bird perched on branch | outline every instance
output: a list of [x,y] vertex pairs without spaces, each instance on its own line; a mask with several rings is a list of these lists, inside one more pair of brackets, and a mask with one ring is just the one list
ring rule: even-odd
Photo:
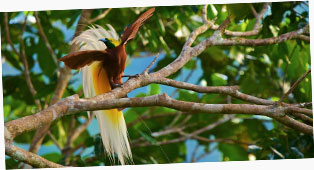
[[[114,88],[121,86],[124,72],[127,55],[125,51],[125,46],[127,42],[135,37],[141,25],[154,14],[155,8],[151,8],[138,17],[138,19],[132,24],[126,27],[120,39],[111,25],[107,25],[109,29],[108,31],[99,26],[90,28],[81,34],[72,41],[71,48],[79,48],[79,50],[61,58],[60,61],[63,61],[66,65],[72,69],[81,69],[82,73],[83,89],[85,97],[92,97],[96,95],[105,93],[110,91]],[[114,154],[116,153],[122,165],[132,161],[132,157],[127,135],[127,131],[123,113],[118,109],[109,109],[111,110],[94,111],[98,122],[102,139],[106,153],[109,155],[109,158],[114,159]]]

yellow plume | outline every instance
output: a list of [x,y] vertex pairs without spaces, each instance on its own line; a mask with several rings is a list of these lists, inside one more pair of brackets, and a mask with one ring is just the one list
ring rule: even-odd
[[[105,150],[109,157],[114,160],[115,156],[114,154],[116,153],[120,162],[123,165],[129,162],[132,162],[132,156],[131,151],[128,140],[126,124],[122,112],[117,109],[111,109],[109,110],[93,111],[95,112]],[[86,66],[81,69],[82,73],[82,81],[84,94],[87,98],[110,91],[111,89],[108,79],[107,73],[105,69],[101,66],[100,62],[95,62],[90,65]],[[104,38],[111,40],[114,45],[120,45],[119,36],[111,25],[107,25],[109,29],[108,31],[103,28],[99,26],[95,27],[92,27],[85,31],[73,40],[72,45],[79,45],[80,47],[79,51],[90,50],[103,50],[107,47],[101,42],[97,40]]]

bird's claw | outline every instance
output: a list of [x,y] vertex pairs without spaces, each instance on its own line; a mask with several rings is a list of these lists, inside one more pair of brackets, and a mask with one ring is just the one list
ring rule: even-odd
[[136,75],[124,75],[121,77],[128,77],[129,79],[134,78],[136,78],[140,76],[139,74],[134,74]]
[[118,87],[122,87],[123,84],[112,83],[111,85],[113,89]]

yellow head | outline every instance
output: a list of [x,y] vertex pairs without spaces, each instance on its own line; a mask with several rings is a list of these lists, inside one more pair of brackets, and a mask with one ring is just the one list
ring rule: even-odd
[[112,38],[102,38],[104,39],[100,39],[98,40],[104,42],[107,47],[107,48],[111,49],[117,47],[120,43],[121,42],[117,40]]

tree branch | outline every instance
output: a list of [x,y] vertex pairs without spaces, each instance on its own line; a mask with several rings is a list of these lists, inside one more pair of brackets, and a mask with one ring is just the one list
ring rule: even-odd
[[[61,99],[65,89],[71,77],[71,70],[70,68],[65,66],[65,67],[60,69],[60,75],[58,78],[57,85],[50,102],[50,105],[52,105],[59,101]],[[41,128],[37,130],[34,136],[30,145],[29,151],[34,153],[38,153],[37,152],[40,146],[50,127],[50,123],[47,123],[46,125]],[[82,10],[82,13],[77,25],[75,33],[73,38],[72,39],[80,34],[84,29],[86,25],[83,23],[86,23],[91,14],[92,10],[86,9],[88,10]],[[71,47],[70,52],[71,53],[72,53],[76,51],[78,49],[72,48]]]
[[[188,134],[183,136],[179,138],[174,139],[160,142],[158,142],[155,144],[154,145],[161,145],[174,143],[181,142],[193,137],[202,133],[209,130],[213,129],[219,125],[220,125],[230,120],[230,116],[225,116],[225,117],[221,119],[216,122],[205,127]],[[146,142],[144,143],[140,143],[132,145],[132,147],[141,147],[150,146],[154,144],[147,142]],[[181,130],[179,129],[176,131],[178,132]]]
[[190,102],[174,100],[165,94],[161,95],[157,95],[139,98],[126,98],[107,100],[79,99],[78,95],[71,96],[44,110],[34,115],[27,116],[16,120],[13,120],[5,124],[5,125],[9,131],[12,138],[28,131],[33,130],[46,124],[47,123],[66,115],[86,111],[103,110],[115,108],[136,107],[158,106],[162,106],[182,111],[190,112],[194,113],[199,112],[213,114],[235,114],[264,115],[275,119],[290,127],[307,134],[312,134],[312,127],[297,121],[283,114],[285,114],[299,111],[297,107],[285,106],[286,107],[278,106],[250,105],[251,104],[209,104]]
[[6,38],[12,49],[16,55],[18,55],[23,64],[24,70],[24,74],[26,83],[29,89],[31,94],[34,99],[34,101],[39,110],[41,110],[41,105],[39,100],[37,99],[35,99],[37,92],[34,87],[31,81],[28,65],[27,58],[25,53],[24,42],[22,37],[24,33],[26,28],[27,16],[25,16],[22,32],[20,36],[20,52],[18,52],[14,46],[13,42],[11,41],[10,34],[8,19],[8,13],[4,13],[4,23],[6,35]]
[[52,57],[52,58],[56,65],[58,69],[59,72],[60,68],[59,62],[56,55],[55,54],[50,44],[46,35],[47,34],[45,34],[40,22],[39,18],[37,14],[37,11],[35,11],[34,14],[36,21],[37,26],[40,34],[44,41],[46,46],[47,47],[49,52]]
[[292,86],[288,91],[289,92],[287,92],[280,98],[279,103],[280,103],[292,92],[303,79],[311,72],[311,68],[309,69],[308,70],[308,71],[301,76]]
[[[225,31],[225,35],[239,37],[244,37],[253,36],[257,35],[260,31],[262,27],[262,20],[263,16],[267,9],[269,5],[269,3],[265,3],[260,13],[257,13],[252,4],[250,4],[250,9],[251,7],[252,12],[256,19],[253,29],[254,30],[243,32],[233,31],[227,30]],[[209,29],[217,30],[219,26],[218,25],[214,25]]]
[[89,23],[93,23],[101,19],[105,18],[112,9],[113,8],[109,8],[101,14],[96,17],[89,20]]
[[5,142],[5,151],[7,155],[11,157],[24,162],[35,167],[41,168],[45,167],[58,168],[64,167],[64,166],[54,163],[43,158],[42,157],[30,152],[24,150],[20,148],[14,146],[11,140],[6,139]]
[[50,132],[50,129],[48,132],[49,137],[51,138],[53,142],[57,147],[60,151],[62,150],[60,145],[53,134]]

